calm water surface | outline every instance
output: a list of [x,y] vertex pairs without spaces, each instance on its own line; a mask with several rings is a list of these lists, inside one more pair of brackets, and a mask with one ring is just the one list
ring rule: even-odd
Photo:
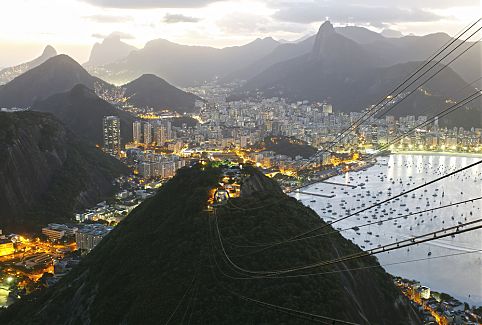
[[[344,184],[356,185],[356,188],[320,183],[306,187],[302,191],[336,196],[332,198],[324,198],[296,193],[292,194],[304,204],[311,207],[326,221],[330,222],[382,200],[400,193],[482,159],[456,156],[432,155],[393,155],[389,157],[380,158],[375,166],[367,170],[338,176],[328,181]],[[471,304],[482,305],[482,229],[429,242],[415,246],[377,255],[380,262],[389,273],[411,279],[415,279],[434,290],[448,293],[461,300]],[[358,215],[336,223],[334,227],[344,229],[367,223],[407,214],[482,196],[482,166],[475,167],[413,192],[398,200],[394,200]],[[368,249],[445,228],[477,219],[482,218],[482,200],[474,202],[401,218],[360,228],[356,230],[351,229],[342,232],[343,236],[353,241],[363,249]],[[426,258],[431,258],[427,260],[398,264],[394,263]],[[436,258],[443,255],[454,255],[449,257]]]

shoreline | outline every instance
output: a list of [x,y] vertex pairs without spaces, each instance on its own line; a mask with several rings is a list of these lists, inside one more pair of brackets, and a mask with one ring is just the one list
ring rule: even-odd
[[390,154],[393,155],[418,155],[431,156],[429,155],[438,156],[455,156],[459,157],[476,158],[482,158],[482,153],[470,153],[448,152],[444,152],[422,151],[394,151]]

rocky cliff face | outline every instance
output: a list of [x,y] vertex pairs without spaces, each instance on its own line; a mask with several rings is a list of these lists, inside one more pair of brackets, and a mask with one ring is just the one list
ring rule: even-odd
[[33,112],[20,112],[16,113],[0,113],[0,207],[0,227],[7,225],[21,228],[39,223],[70,219],[74,209],[94,203],[112,190],[112,182],[114,177],[127,171],[121,163],[105,155],[98,150],[81,142],[55,118],[49,114]]

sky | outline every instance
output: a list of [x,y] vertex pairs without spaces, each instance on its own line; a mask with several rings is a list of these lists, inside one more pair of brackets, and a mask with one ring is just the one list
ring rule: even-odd
[[119,33],[125,42],[141,49],[149,40],[161,38],[182,44],[221,47],[245,44],[259,37],[272,37],[276,39],[295,40],[316,32],[321,22],[328,19],[336,26],[353,25],[363,26],[376,31],[391,29],[407,34],[421,35],[436,32],[445,32],[452,35],[481,15],[481,0],[263,0],[52,0],[0,0],[0,67],[10,66],[30,60],[39,55],[47,44],[54,46],[59,53],[66,53],[81,63],[87,62],[92,45],[113,32]]

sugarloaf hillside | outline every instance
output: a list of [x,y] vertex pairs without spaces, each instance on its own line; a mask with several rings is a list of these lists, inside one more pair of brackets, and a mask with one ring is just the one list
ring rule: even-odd
[[[260,250],[258,246],[280,241],[322,225],[323,221],[311,210],[283,193],[277,184],[250,166],[241,170],[234,167],[222,169],[204,165],[197,165],[190,168],[183,168],[152,197],[140,205],[123,221],[75,268],[55,286],[21,300],[0,313],[0,323],[5,324],[167,324],[305,324],[309,321],[330,323],[323,317],[361,324],[419,324],[412,315],[408,304],[396,289],[390,277],[373,258],[358,259],[309,271],[327,273],[319,276],[290,277],[262,276],[263,271],[301,266],[361,251],[358,247],[336,234]],[[240,197],[217,205],[212,210],[207,208],[221,182],[241,184]],[[221,190],[216,195],[220,202],[224,196]],[[370,269],[351,270],[366,267]]]
[[78,84],[66,92],[53,95],[43,100],[37,102],[32,106],[32,110],[37,111],[50,113],[54,115],[68,127],[78,136],[93,144],[102,144],[103,138],[103,117],[108,116],[118,116],[120,119],[121,141],[125,143],[132,139],[132,124],[134,117],[128,113],[119,109],[97,96],[95,91],[82,84]]
[[23,230],[50,222],[70,222],[75,210],[93,205],[112,194],[114,178],[130,172],[122,163],[80,140],[56,118],[49,114],[28,111],[11,113],[0,112],[0,207],[0,228],[7,226],[11,229]]

